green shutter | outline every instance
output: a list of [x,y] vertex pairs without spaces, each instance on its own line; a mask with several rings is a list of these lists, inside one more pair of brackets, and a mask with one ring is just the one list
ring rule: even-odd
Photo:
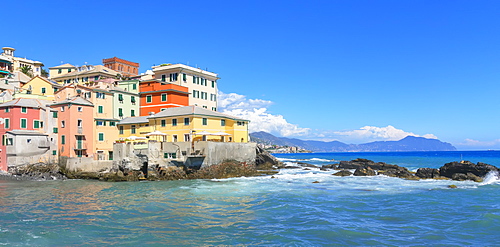
[[123,96],[124,95],[120,94],[119,93],[118,98],[119,101],[123,101]]
[[[131,102],[134,103],[136,102],[135,97],[136,96],[131,96]],[[134,85],[135,85],[135,84],[134,83]]]
[[104,133],[99,133],[99,141],[104,141]]
[[27,119],[21,119],[21,128],[27,128]]
[[34,122],[34,127],[32,127],[36,129],[40,128],[40,121],[36,120]]
[[121,108],[118,109],[119,111],[118,115],[121,117],[123,116],[123,109]]
[[65,135],[62,135],[61,138],[61,144],[65,144]]
[[162,94],[161,97],[161,101],[167,101],[167,94]]
[[53,118],[58,118],[58,112],[54,111],[53,114]]
[[4,127],[5,129],[9,129],[10,127],[10,119],[5,119],[4,122],[5,120]]
[[53,133],[58,133],[58,128],[56,127],[53,128]]

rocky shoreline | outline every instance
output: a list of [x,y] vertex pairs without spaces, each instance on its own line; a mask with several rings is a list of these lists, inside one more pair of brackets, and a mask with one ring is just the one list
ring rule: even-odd
[[500,169],[492,165],[479,162],[475,164],[469,161],[453,162],[447,163],[437,169],[433,168],[419,168],[415,173],[404,167],[360,158],[349,161],[341,161],[337,164],[324,165],[320,167],[299,161],[296,166],[286,166],[281,162],[262,148],[256,147],[256,159],[254,165],[231,160],[227,160],[219,164],[199,169],[194,169],[186,167],[150,167],[146,170],[132,170],[126,167],[119,166],[111,169],[98,172],[79,172],[69,171],[56,164],[31,164],[11,168],[8,173],[0,173],[0,178],[10,180],[53,180],[76,179],[89,179],[114,182],[119,181],[144,181],[191,179],[217,179],[234,177],[272,175],[278,173],[280,169],[305,169],[318,168],[324,171],[336,171],[331,175],[338,176],[369,176],[384,175],[409,180],[432,179],[445,179],[459,181],[471,180],[477,182],[482,182],[485,176],[492,171],[498,172]]
[[224,161],[219,164],[199,169],[195,169],[183,166],[175,167],[167,167],[151,166],[144,170],[135,170],[128,167],[119,165],[111,169],[98,172],[92,172],[70,171],[63,168],[65,167],[57,164],[46,164],[42,163],[34,164],[29,164],[10,168],[8,173],[0,173],[0,179],[9,180],[35,180],[42,181],[49,180],[82,179],[97,180],[113,182],[124,181],[149,181],[168,180],[191,179],[218,179],[235,177],[268,175],[278,173],[277,169],[284,167],[284,164],[266,151],[258,147],[256,149],[256,158],[254,164],[229,160]]

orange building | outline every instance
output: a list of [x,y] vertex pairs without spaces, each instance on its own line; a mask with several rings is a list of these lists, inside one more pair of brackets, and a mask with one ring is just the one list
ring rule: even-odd
[[148,80],[144,81],[141,81],[139,85],[140,105],[140,116],[148,116],[152,112],[157,113],[165,109],[173,107],[188,106],[189,104],[189,95],[188,88],[186,87],[170,83],[158,81],[159,80]]
[[126,60],[115,57],[111,58],[105,59],[102,60],[104,66],[120,73],[121,75],[129,77],[138,75],[139,71],[138,72],[140,64]]

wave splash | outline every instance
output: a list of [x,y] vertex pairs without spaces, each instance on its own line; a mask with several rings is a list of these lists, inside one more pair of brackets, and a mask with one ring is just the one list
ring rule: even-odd
[[490,171],[484,178],[482,183],[480,184],[483,185],[496,184],[500,184],[500,173],[497,171]]

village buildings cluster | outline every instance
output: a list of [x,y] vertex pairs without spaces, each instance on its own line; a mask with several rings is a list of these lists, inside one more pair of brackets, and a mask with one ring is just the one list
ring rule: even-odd
[[[217,86],[218,74],[183,64],[163,64],[153,67],[145,73],[139,74],[139,64],[116,57],[101,60],[103,65],[91,65],[75,66],[71,64],[63,64],[51,67],[47,71],[43,69],[44,63],[14,56],[15,48],[4,47],[0,59],[0,135],[2,139],[0,147],[0,170],[7,171],[10,166],[43,162],[56,162],[62,157],[86,157],[95,160],[114,160],[114,144],[131,142],[135,145],[145,145],[149,142],[190,142],[199,141],[245,143],[249,142],[248,121],[217,112]],[[176,154],[165,154],[170,158]]]

